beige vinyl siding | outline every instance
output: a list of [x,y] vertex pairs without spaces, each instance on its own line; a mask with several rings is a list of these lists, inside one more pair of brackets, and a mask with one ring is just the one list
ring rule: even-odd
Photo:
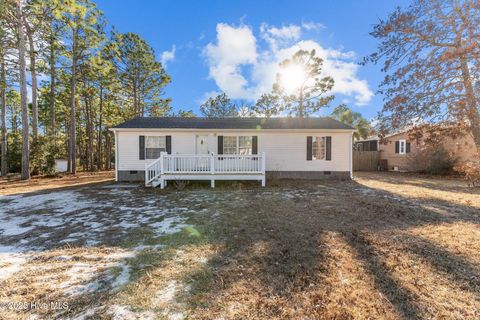
[[[311,131],[307,132],[283,131],[241,131],[237,132],[231,131],[211,131],[206,132],[184,131],[118,131],[119,157],[118,170],[144,170],[145,164],[154,160],[139,160],[139,136],[172,135],[172,153],[195,154],[195,138],[197,134],[208,136],[209,152],[217,153],[217,136],[258,136],[258,153],[266,152],[266,171],[350,171],[351,159],[351,144],[352,134],[348,131]],[[323,160],[316,160],[306,161],[306,143],[307,136],[332,136],[332,157],[331,161]]]

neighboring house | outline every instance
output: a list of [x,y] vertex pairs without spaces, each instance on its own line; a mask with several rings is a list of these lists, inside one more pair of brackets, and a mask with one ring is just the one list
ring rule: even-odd
[[188,118],[166,117],[152,118],[140,117],[125,122],[110,129],[115,132],[116,146],[116,181],[145,181],[146,185],[163,185],[168,180],[210,180],[213,188],[215,180],[258,180],[264,185],[266,177],[305,179],[335,178],[350,179],[352,172],[352,136],[354,129],[347,125],[330,118]]
[[[379,159],[387,161],[389,171],[390,170],[413,171],[413,166],[418,167],[414,162],[414,155],[419,152],[423,142],[409,139],[407,130],[385,136],[383,143],[378,137],[374,137],[363,140],[355,141],[354,146],[355,150],[362,151],[379,151]],[[446,137],[443,139],[442,146],[456,161],[461,162],[475,159],[476,155],[476,149],[473,138],[470,134],[466,134],[461,137],[456,138]]]

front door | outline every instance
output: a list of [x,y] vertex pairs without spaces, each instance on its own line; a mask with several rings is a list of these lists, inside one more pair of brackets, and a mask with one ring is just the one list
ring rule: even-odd
[[209,153],[208,142],[208,136],[198,135],[196,137],[196,154],[207,154]]
[[[198,135],[196,137],[196,154],[199,155],[206,155],[209,153],[208,142],[208,136]],[[209,161],[210,160],[206,157],[196,158],[196,170],[203,171],[208,171]]]

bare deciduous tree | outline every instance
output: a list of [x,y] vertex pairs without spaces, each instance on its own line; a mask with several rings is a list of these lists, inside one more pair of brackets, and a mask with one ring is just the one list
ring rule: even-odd
[[380,41],[377,52],[366,58],[366,62],[383,63],[383,69],[387,74],[378,91],[385,96],[385,103],[379,118],[382,132],[415,124],[419,121],[434,123],[447,121],[468,130],[472,133],[477,148],[480,152],[480,118],[478,96],[480,64],[480,2],[476,0],[416,0],[408,8],[395,10],[387,19],[379,22],[374,28],[372,35]]

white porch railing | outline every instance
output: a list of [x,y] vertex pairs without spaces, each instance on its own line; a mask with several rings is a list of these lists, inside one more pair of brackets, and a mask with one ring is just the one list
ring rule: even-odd
[[145,182],[147,186],[162,184],[166,180],[184,179],[185,180],[201,180],[206,179],[212,181],[212,186],[214,186],[214,180],[241,180],[246,179],[261,180],[263,186],[265,183],[265,153],[257,155],[220,155],[216,154],[200,155],[181,154],[169,155],[163,152],[160,157],[151,163],[146,165],[145,174]]

